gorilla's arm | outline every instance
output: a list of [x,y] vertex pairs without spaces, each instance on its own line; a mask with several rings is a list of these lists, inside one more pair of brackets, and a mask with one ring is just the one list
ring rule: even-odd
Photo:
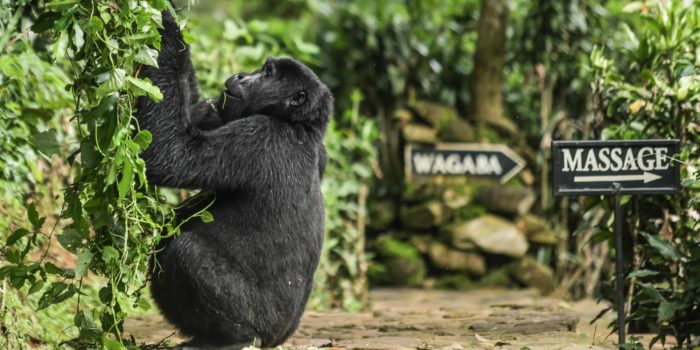
[[141,75],[148,78],[162,91],[163,101],[156,103],[146,97],[139,98],[136,115],[142,128],[152,132],[153,140],[149,148],[140,155],[146,162],[149,179],[153,184],[174,187],[213,189],[225,189],[242,185],[247,181],[264,181],[257,175],[265,165],[264,149],[270,145],[271,140],[267,137],[266,128],[271,127],[269,117],[256,116],[236,121],[212,130],[200,130],[195,123],[212,119],[209,103],[200,100],[188,47],[184,42],[178,26],[170,13],[164,10],[160,54],[158,60],[159,67],[143,66]]

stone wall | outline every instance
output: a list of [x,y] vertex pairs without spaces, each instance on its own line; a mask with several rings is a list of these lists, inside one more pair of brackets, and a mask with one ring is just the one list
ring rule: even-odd
[[[399,200],[377,199],[369,204],[369,248],[372,258],[368,274],[372,285],[383,285],[464,289],[476,286],[530,286],[538,289],[543,293],[550,293],[556,287],[552,268],[544,262],[550,260],[563,237],[562,231],[554,229],[544,218],[531,213],[537,197],[528,184],[532,184],[532,173],[526,170],[506,184],[484,179],[460,177],[441,177],[417,178],[405,183]],[[401,125],[403,144],[432,144],[440,142],[481,142],[493,136],[489,130],[478,130],[465,121],[451,108],[423,102],[418,102],[408,108],[400,110],[395,114]]]

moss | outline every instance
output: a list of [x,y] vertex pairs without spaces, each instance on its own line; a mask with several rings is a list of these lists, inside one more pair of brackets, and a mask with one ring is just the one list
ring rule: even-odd
[[419,286],[425,277],[426,271],[425,263],[417,249],[409,243],[399,241],[392,237],[388,236],[384,236],[379,238],[374,244],[377,256],[368,269],[368,276],[371,283],[382,285],[405,286],[414,287]]
[[468,276],[460,274],[453,275],[449,275],[440,277],[436,280],[435,286],[436,288],[458,290],[468,290],[474,288],[474,283]]
[[455,216],[455,220],[459,222],[464,221],[470,220],[487,214],[487,210],[482,206],[474,203],[470,203],[470,204],[463,207],[457,210]]
[[514,284],[510,276],[510,266],[505,266],[498,269],[493,270],[487,274],[478,281],[478,285],[481,287],[501,287],[503,288],[512,287]]

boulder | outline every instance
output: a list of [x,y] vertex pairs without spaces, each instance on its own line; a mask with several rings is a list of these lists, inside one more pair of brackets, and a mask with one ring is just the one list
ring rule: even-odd
[[409,123],[401,127],[403,137],[407,142],[411,142],[426,143],[432,144],[437,142],[437,132],[435,129],[425,125]]
[[426,268],[425,263],[417,249],[408,243],[400,241],[388,235],[380,236],[371,246],[376,254],[375,263],[371,264],[368,270],[368,278],[375,283],[385,285],[416,287],[420,285],[426,274]]
[[500,185],[492,185],[478,188],[475,194],[475,199],[490,211],[500,213],[511,215],[523,215],[529,212],[536,199],[534,192],[530,189],[525,187],[508,186]]
[[441,225],[449,219],[451,211],[444,207],[440,201],[432,200],[414,206],[402,207],[401,212],[401,223],[404,228],[423,230],[433,228]]
[[529,214],[527,214],[519,218],[516,225],[525,235],[529,241],[535,243],[543,245],[556,245],[561,241],[562,237],[558,232],[553,229],[545,219]]
[[384,230],[392,224],[396,218],[398,209],[396,203],[391,200],[377,200],[373,201],[369,201],[368,205],[369,219],[367,224],[368,228],[376,231],[379,230]]
[[453,249],[442,243],[438,242],[433,242],[429,244],[428,251],[428,255],[433,265],[441,269],[462,272],[467,272],[473,275],[481,276],[486,272],[486,263],[484,258],[480,255],[473,252],[469,252]]
[[472,196],[471,189],[467,186],[454,186],[443,189],[442,197],[443,203],[450,209],[456,210],[465,206],[471,201]]
[[453,246],[457,248],[465,247],[472,243],[474,244],[481,250],[488,253],[505,255],[513,257],[522,257],[527,251],[528,247],[528,243],[525,237],[517,228],[513,223],[494,215],[488,214],[477,218],[457,224],[447,230]]
[[454,275],[449,275],[438,277],[435,282],[434,287],[441,289],[464,290],[468,290],[473,288],[475,284],[469,277],[463,274],[452,274]]
[[450,107],[423,101],[418,101],[412,106],[419,116],[437,129],[439,140],[446,142],[472,142],[476,140],[475,133],[473,126],[460,117],[455,109]]
[[510,273],[510,266],[504,266],[499,268],[490,270],[487,274],[480,279],[478,283],[479,287],[494,288],[511,288],[515,284],[511,278]]
[[400,124],[405,124],[411,122],[413,118],[413,113],[409,110],[405,108],[402,108],[397,110],[394,114],[394,118],[399,121]]
[[533,258],[528,256],[521,259],[518,263],[513,266],[511,273],[514,279],[529,287],[536,288],[544,295],[551,293],[555,287],[554,275],[552,269],[548,266],[543,265],[534,260]]

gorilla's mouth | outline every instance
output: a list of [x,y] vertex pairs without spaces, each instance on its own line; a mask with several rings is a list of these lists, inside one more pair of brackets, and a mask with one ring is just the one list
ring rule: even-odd
[[221,93],[217,102],[217,106],[220,118],[225,122],[229,122],[235,120],[240,119],[245,117],[244,112],[245,101],[241,93],[233,92],[225,88]]

